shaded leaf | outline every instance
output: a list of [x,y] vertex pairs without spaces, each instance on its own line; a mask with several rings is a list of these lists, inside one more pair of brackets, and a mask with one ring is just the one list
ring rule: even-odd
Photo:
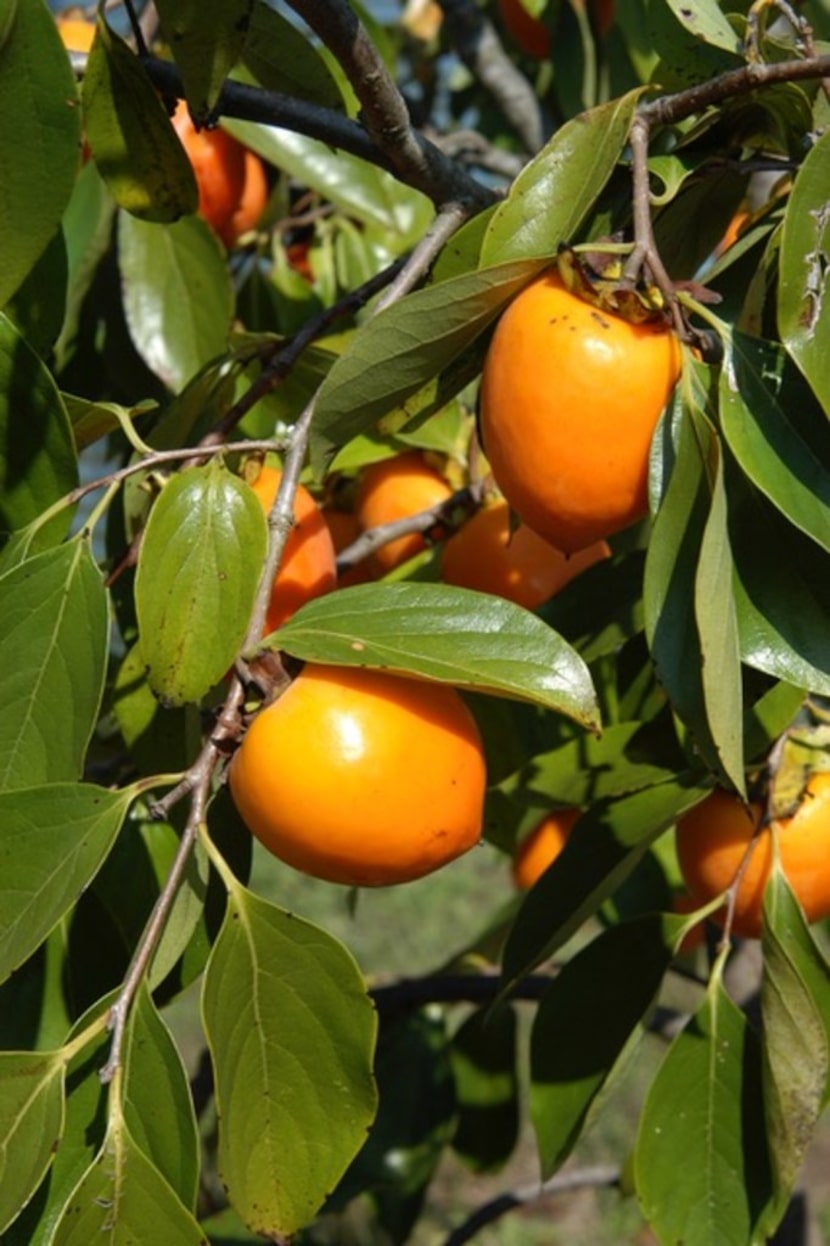
[[26,561],[0,577],[0,647],[4,655],[0,678],[0,789],[28,786],[80,777],[87,746],[98,715],[105,674],[109,623],[106,591],[86,540],[78,539]]
[[583,220],[612,173],[628,138],[631,122],[643,88],[637,89],[579,115],[561,126],[538,155],[527,165],[513,182],[507,196],[490,218],[481,248],[480,264],[483,268],[533,256],[554,256],[560,243],[573,241]]
[[[830,983],[828,967],[813,941],[796,898],[779,866],[772,871],[764,893],[763,962],[761,1001],[763,1036],[764,1107],[773,1178],[774,1195],[763,1222],[764,1234],[772,1234],[785,1212],[824,1102],[830,1065],[827,1024]],[[819,993],[819,1001],[812,998],[815,987]]]
[[6,1228],[33,1194],[53,1158],[63,1127],[63,1062],[59,1053],[1,1052],[0,1057],[0,1205],[0,1234]]
[[769,1172],[762,1115],[760,1054],[757,1038],[722,986],[719,973],[714,975],[705,1001],[670,1048],[649,1091],[640,1122],[634,1158],[635,1183],[642,1210],[661,1242],[698,1246],[710,1246],[714,1241],[755,1242],[754,1227],[769,1195]]
[[800,434],[792,414],[778,400],[764,374],[771,352],[766,345],[735,331],[731,341],[724,339],[725,357],[720,386],[720,416],[724,435],[742,470],[787,519],[819,544],[826,551],[830,551],[830,471]]
[[830,416],[830,361],[824,347],[830,327],[830,300],[828,288],[830,261],[830,132],[825,132],[812,146],[797,172],[787,205],[781,237],[780,272],[778,287],[778,323],[783,343],[814,389],[826,413]]
[[51,12],[44,3],[7,3],[4,7],[0,45],[0,113],[15,122],[4,127],[0,136],[0,166],[3,170],[0,192],[0,307],[14,294],[59,228],[61,217],[70,197],[80,158],[80,120],[74,77]]
[[[11,530],[25,527],[50,505],[71,491],[78,483],[77,458],[67,414],[56,386],[48,370],[7,317],[0,313],[0,544]],[[72,512],[68,507],[34,538],[41,543],[60,540],[66,533]]]
[[219,1169],[232,1203],[249,1227],[267,1236],[286,1236],[309,1223],[360,1147],[377,1106],[370,1066],[375,1037],[375,1014],[351,954],[323,931],[235,886],[229,897],[225,921],[208,963],[203,990],[203,1015],[214,1066],[219,1120]]
[[654,841],[684,812],[700,801],[709,789],[687,774],[678,774],[675,779],[615,800],[598,802],[577,821],[561,853],[526,896],[509,933],[502,959],[502,973],[506,991],[563,945],[635,869]]
[[337,83],[313,43],[292,23],[261,0],[253,4],[249,28],[241,58],[242,64],[256,83],[266,89],[313,102],[327,108],[343,110],[343,100]]
[[605,930],[563,966],[541,998],[532,1028],[530,1108],[538,1144],[543,1179],[547,1179],[562,1165],[578,1140],[600,1096],[643,1035],[663,978],[670,964],[683,920],[656,913]]
[[579,655],[532,613],[492,595],[427,583],[403,582],[349,587],[304,605],[274,636],[275,645],[302,659],[353,666],[371,666],[535,702],[565,714],[586,726],[598,725],[598,711],[588,670]]
[[65,312],[68,271],[66,247],[63,232],[59,231],[51,239],[10,302],[6,306],[5,312],[32,349],[42,357],[48,357],[54,343],[60,332]]
[[145,221],[171,222],[197,209],[198,192],[192,166],[172,127],[164,105],[139,60],[124,41],[99,19],[84,78],[82,94],[86,135],[97,167],[117,205]]
[[477,1010],[466,1019],[453,1036],[450,1054],[456,1089],[457,1123],[452,1142],[453,1148],[474,1172],[498,1171],[510,1157],[518,1140],[520,1119],[517,1068],[517,1017],[514,1009],[505,1003],[492,1008]]
[[321,388],[316,411],[317,459],[370,428],[429,383],[455,360],[490,325],[512,297],[546,265],[544,260],[524,260],[460,276],[416,291],[374,316],[356,333],[348,350],[336,360]]
[[141,546],[135,588],[141,652],[152,689],[167,705],[195,702],[220,680],[233,661],[247,629],[266,552],[267,533],[264,515],[257,499],[244,482],[215,459],[206,466],[189,469],[170,480],[153,506]]
[[254,0],[159,0],[158,8],[162,29],[181,74],[190,108],[198,125],[203,124],[216,104],[223,84],[240,57],[251,18]]
[[171,389],[180,390],[205,364],[225,351],[234,303],[229,274],[219,244],[209,227],[194,215],[167,227],[152,225],[124,213],[119,218],[119,262],[123,286],[125,316],[133,343],[148,367]]
[[88,784],[56,784],[0,794],[0,982],[4,979],[37,948],[95,874],[111,846],[132,798],[132,792],[111,791]]

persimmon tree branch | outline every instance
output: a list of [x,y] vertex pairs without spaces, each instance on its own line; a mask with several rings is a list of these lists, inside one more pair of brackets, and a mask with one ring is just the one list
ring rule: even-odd
[[542,145],[545,137],[540,103],[533,88],[505,51],[495,29],[483,9],[472,0],[440,0],[450,38],[460,58],[497,104],[529,152],[534,154]]
[[639,114],[649,126],[674,124],[733,98],[751,93],[759,88],[785,82],[821,79],[830,74],[830,55],[803,59],[796,59],[768,64],[751,63],[681,91],[664,96],[640,107]]
[[436,527],[455,529],[480,504],[482,491],[480,487],[465,487],[456,491],[448,498],[415,514],[368,529],[340,553],[337,559],[338,573],[342,572],[356,565],[390,542],[404,536],[420,533],[427,533]]

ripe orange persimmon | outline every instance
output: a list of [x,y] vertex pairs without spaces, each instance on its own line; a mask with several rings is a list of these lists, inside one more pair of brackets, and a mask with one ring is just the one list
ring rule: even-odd
[[561,852],[575,823],[581,814],[580,808],[557,810],[546,816],[535,829],[522,840],[513,861],[512,872],[515,885],[521,889],[530,889]]
[[229,248],[241,234],[256,224],[267,200],[267,184],[262,163],[257,156],[221,128],[196,130],[184,101],[179,100],[172,120],[174,127],[192,165],[199,192],[199,213]]
[[[294,514],[295,523],[288,536],[281,565],[274,583],[266,618],[266,633],[274,631],[308,600],[332,590],[336,585],[336,557],[330,532],[322,512],[314,498],[303,486],[299,486],[295,497]],[[275,499],[281,476],[280,470],[263,465],[257,479],[250,483],[267,516]]]
[[519,0],[498,0],[499,14],[504,27],[519,48],[528,55],[539,60],[546,60],[551,52],[550,31],[544,22],[532,16]]
[[[678,860],[687,891],[701,904],[714,898],[732,885],[762,811],[759,804],[747,808],[734,794],[718,789],[677,821],[676,836]],[[782,868],[810,923],[830,915],[830,772],[815,772],[809,780],[802,801],[792,816],[775,821]],[[772,864],[772,830],[766,826],[758,835],[737,893],[733,931],[748,938],[761,936],[763,892]],[[717,913],[713,919],[722,923],[724,914]]]
[[480,838],[486,777],[482,744],[474,718],[455,689],[442,685],[364,669],[308,665],[275,703],[265,708],[254,720],[230,766],[230,790],[240,814],[253,834],[279,859],[312,876],[347,885],[378,886],[411,881],[437,869],[473,847]]
[[605,541],[598,542],[570,556],[564,554],[522,523],[511,534],[509,505],[501,498],[480,510],[447,541],[442,554],[442,578],[446,583],[499,595],[529,609],[534,609],[550,598],[586,568],[611,554]]
[[[365,469],[357,491],[355,513],[362,530],[366,530],[414,515],[448,499],[453,494],[450,486],[441,474],[429,464],[420,452],[412,451],[374,463]],[[376,574],[381,575],[398,566],[426,548],[426,541],[420,533],[412,533],[389,542],[377,550],[369,561]]]
[[570,554],[623,529],[647,515],[647,470],[651,438],[679,375],[681,354],[676,337],[662,322],[633,323],[594,306],[566,288],[555,271],[549,271],[522,290],[501,317],[486,356],[481,389],[481,427],[484,449],[501,492],[524,522],[558,548]]

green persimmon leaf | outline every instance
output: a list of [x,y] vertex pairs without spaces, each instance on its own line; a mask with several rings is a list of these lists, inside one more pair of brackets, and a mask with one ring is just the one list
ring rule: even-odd
[[653,843],[684,812],[699,802],[709,789],[688,772],[670,780],[622,797],[597,802],[577,820],[560,854],[525,897],[507,938],[501,968],[506,991],[564,944],[632,872]]
[[89,742],[98,715],[106,671],[109,619],[106,591],[86,539],[78,538],[19,564],[0,578],[0,644],[4,657],[0,675],[0,790],[79,778]]
[[342,665],[375,667],[541,704],[571,717],[586,727],[597,728],[600,716],[589,671],[580,656],[535,615],[501,598],[473,591],[429,583],[401,582],[381,585],[356,585],[307,603],[272,637],[274,645],[301,659]]
[[830,307],[827,272],[830,255],[830,132],[825,132],[812,146],[798,171],[789,197],[782,228],[778,290],[778,324],[782,342],[813,388],[826,413],[830,416],[830,360],[824,344],[830,331]]
[[56,783],[38,787],[0,793],[0,982],[4,980],[33,953],[93,878],[111,847],[133,797],[132,791],[112,791],[90,784]]
[[216,237],[201,219],[193,215],[168,226],[153,225],[122,212],[119,219],[118,250],[126,320],[133,343],[148,367],[171,389],[179,392],[205,365],[226,351],[233,309],[233,292],[227,265]]
[[4,36],[0,42],[0,108],[4,117],[15,120],[0,133],[0,238],[0,307],[15,293],[60,227],[61,217],[68,202],[80,161],[80,122],[77,91],[71,67],[51,13],[46,3],[6,3],[1,20]]
[[68,274],[67,251],[63,231],[58,231],[51,239],[6,307],[5,312],[34,352],[43,358],[48,358],[61,329],[65,317]]
[[163,33],[181,74],[187,98],[195,121],[199,126],[205,122],[216,105],[224,82],[240,58],[252,16],[253,0],[159,0],[158,9]]
[[[830,974],[808,930],[802,911],[779,865],[775,864],[764,892],[763,967],[761,995],[764,1107],[773,1179],[774,1195],[764,1220],[765,1235],[772,1235],[786,1209],[823,1105],[830,1066],[830,1050],[822,1005],[826,1009],[830,995]],[[820,1001],[813,999],[812,988],[819,987]]]
[[418,241],[434,216],[433,204],[424,194],[400,183],[392,174],[341,150],[335,149],[324,142],[287,129],[228,119],[222,127],[268,162],[304,186],[314,190],[348,217],[354,218],[368,228],[375,228],[393,238],[396,252],[403,252]]
[[724,435],[743,472],[786,518],[825,550],[830,552],[830,471],[802,436],[792,415],[778,399],[763,373],[771,352],[767,344],[737,332],[724,340],[725,356],[720,385],[720,418]]
[[[66,410],[51,374],[9,318],[0,313],[0,545],[11,531],[27,526],[52,504],[75,488],[78,482],[77,455]],[[35,544],[61,540],[68,529],[72,511],[68,506],[37,534]]]
[[758,1039],[724,989],[718,972],[710,983],[706,1000],[672,1044],[649,1091],[640,1120],[634,1159],[635,1188],[645,1217],[662,1242],[682,1242],[686,1246],[709,1246],[716,1240],[747,1243],[762,1240],[753,1232],[770,1194],[769,1160],[766,1150],[761,1088],[761,1062]]
[[667,0],[668,6],[681,24],[695,39],[738,56],[743,53],[739,36],[723,12],[716,0],[697,0],[693,7],[681,0]]
[[[67,1062],[64,1053],[60,1053],[66,1068],[64,1080],[65,1104],[61,1135],[45,1177],[33,1197],[3,1235],[3,1246],[50,1246],[54,1227],[67,1200],[100,1149],[106,1127],[106,1104],[108,1089],[101,1081],[100,1071],[105,1062],[112,1036],[101,1026],[90,1041]],[[79,1019],[69,1035],[69,1041],[83,1033],[113,1001],[108,999],[99,1001]]]
[[318,468],[329,454],[359,434],[370,430],[381,418],[402,405],[451,364],[483,333],[520,289],[545,266],[545,260],[522,260],[460,276],[416,291],[375,315],[355,334],[347,351],[335,361],[319,392],[315,418],[315,456]]
[[99,18],[84,77],[82,95],[86,134],[95,163],[117,206],[147,222],[171,222],[198,209],[198,192],[192,166],[171,124],[164,105],[134,52]]
[[241,58],[242,65],[256,84],[267,90],[310,101],[323,107],[343,111],[343,99],[336,81],[314,44],[294,24],[261,0],[257,0],[253,5],[247,36]]
[[66,1202],[50,1240],[51,1246],[89,1246],[93,1242],[124,1243],[146,1241],[162,1242],[167,1246],[204,1246],[204,1233],[157,1168],[133,1138],[119,1109],[111,1105],[109,1125],[103,1146]]
[[605,930],[565,964],[540,999],[531,1034],[530,1065],[531,1078],[530,1109],[538,1144],[543,1179],[547,1179],[562,1165],[580,1136],[598,1100],[645,1031],[648,1018],[673,955],[682,920],[656,913]]
[[232,664],[247,629],[266,552],[267,533],[264,513],[255,495],[243,481],[214,459],[209,465],[188,469],[170,480],[153,506],[141,546],[135,588],[141,652],[150,686],[159,698],[172,706],[197,701],[220,679]]
[[646,634],[658,678],[708,764],[741,789],[743,782],[741,688],[737,626],[732,598],[731,555],[728,538],[719,445],[712,427],[693,394],[688,395],[677,425],[677,443],[665,456],[668,461],[674,453],[655,520],[646,558],[643,596]]
[[573,241],[582,222],[612,173],[628,138],[631,122],[643,88],[638,88],[621,97],[583,113],[564,124],[512,183],[507,196],[490,218],[481,248],[480,263],[483,268],[536,256],[552,257],[561,243]]
[[141,990],[129,1018],[124,1045],[122,1100],[125,1122],[141,1151],[151,1160],[185,1206],[194,1212],[199,1183],[200,1154],[198,1132],[189,1084],[180,1054],[146,987]]
[[33,1194],[52,1160],[62,1132],[64,1111],[63,1092],[64,1063],[59,1052],[0,1052],[0,1213],[1,1234]]
[[206,969],[203,992],[203,1017],[214,1067],[219,1128],[219,1170],[231,1201],[248,1227],[268,1237],[287,1237],[310,1222],[362,1145],[377,1104],[371,1066],[377,1019],[356,965],[344,947],[319,928],[256,897],[237,884],[229,896],[227,914]]
[[730,502],[730,540],[735,563],[734,588],[742,661],[751,667],[809,691],[830,695],[830,635],[827,624],[830,602],[826,570],[826,555],[787,523],[747,483],[733,472],[727,477]]

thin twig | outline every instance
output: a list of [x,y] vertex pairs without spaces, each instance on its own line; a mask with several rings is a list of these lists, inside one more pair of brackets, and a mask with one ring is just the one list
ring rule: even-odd
[[444,500],[415,514],[368,529],[338,555],[337,562],[338,574],[344,572],[362,561],[393,540],[416,533],[426,533],[435,528],[455,529],[480,503],[480,491],[469,487],[463,487]]
[[608,1188],[620,1185],[621,1173],[619,1167],[608,1165],[594,1165],[560,1173],[543,1183],[530,1184],[502,1194],[479,1207],[445,1239],[444,1246],[460,1246],[469,1241],[483,1228],[510,1211],[560,1194],[583,1188]]
[[639,111],[650,125],[671,125],[735,97],[751,93],[758,88],[784,82],[818,79],[830,75],[830,54],[814,58],[785,61],[769,64],[750,64],[739,69],[728,71],[708,81],[658,99],[642,106]]
[[426,232],[410,254],[397,276],[377,301],[372,310],[375,314],[405,295],[421,280],[444,245],[468,218],[470,214],[469,207],[460,203],[448,203],[439,211]]

